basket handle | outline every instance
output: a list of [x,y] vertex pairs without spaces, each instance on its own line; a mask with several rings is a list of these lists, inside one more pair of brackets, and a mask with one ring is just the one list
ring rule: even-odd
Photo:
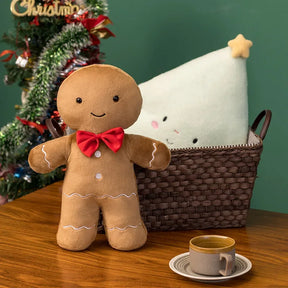
[[272,115],[272,114],[271,110],[263,110],[263,111],[259,113],[259,114],[254,121],[251,127],[251,129],[254,133],[258,127],[259,124],[264,117],[265,117],[261,130],[259,135],[262,140],[264,140],[265,137],[269,127],[271,121]]
[[49,118],[51,119],[46,119],[45,123],[47,127],[53,138],[57,138],[63,136],[64,134],[63,130],[61,128],[57,122],[54,118]]

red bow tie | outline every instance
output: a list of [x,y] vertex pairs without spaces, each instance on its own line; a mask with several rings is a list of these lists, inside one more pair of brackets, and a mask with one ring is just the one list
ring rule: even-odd
[[121,148],[124,137],[124,131],[121,127],[117,127],[106,131],[102,133],[96,134],[90,132],[84,131],[77,131],[76,137],[77,143],[77,144],[80,149],[87,157],[91,157],[95,152],[98,148],[101,140],[115,153]]

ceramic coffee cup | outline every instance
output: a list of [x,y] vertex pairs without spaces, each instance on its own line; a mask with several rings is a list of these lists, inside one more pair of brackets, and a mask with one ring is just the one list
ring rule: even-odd
[[229,237],[218,235],[203,235],[196,237],[192,238],[189,243],[189,248],[190,266],[192,271],[199,274],[214,276],[219,275],[227,276],[232,274],[235,264],[235,240]]

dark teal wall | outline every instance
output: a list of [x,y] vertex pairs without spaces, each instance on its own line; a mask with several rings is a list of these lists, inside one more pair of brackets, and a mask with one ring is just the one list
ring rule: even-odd
[[[15,85],[13,86],[5,86],[3,80],[4,80],[5,70],[4,65],[0,61],[0,127],[7,123],[11,121],[15,118],[15,112],[14,108],[15,104],[21,104],[21,91],[19,87]],[[0,39],[2,39],[3,33],[11,31],[12,32],[14,31],[13,27],[13,18],[10,12],[10,0],[2,0],[0,3]],[[11,47],[4,43],[0,43],[0,53],[5,49],[11,49]],[[2,60],[4,58],[5,60],[6,56],[0,59]]]
[[[110,15],[114,25],[109,27],[118,37],[102,41],[102,51],[106,53],[106,63],[113,64],[125,70],[130,74],[140,83],[192,59],[209,52],[226,46],[227,41],[241,33],[254,42],[247,64],[249,87],[249,98],[250,124],[262,109],[271,109],[273,113],[273,119],[267,136],[264,142],[264,149],[258,171],[259,176],[256,181],[251,207],[288,213],[288,179],[286,175],[288,159],[288,155],[286,147],[288,142],[287,116],[288,102],[287,92],[288,42],[287,30],[288,24],[288,0],[280,0],[168,0],[109,0]],[[16,88],[6,88],[0,80],[0,124],[11,121],[15,115],[13,111],[14,104],[20,104],[20,91]],[[1,34],[10,26],[12,17],[9,8],[10,0],[1,0],[0,5]],[[1,66],[0,72],[3,79],[5,73]]]

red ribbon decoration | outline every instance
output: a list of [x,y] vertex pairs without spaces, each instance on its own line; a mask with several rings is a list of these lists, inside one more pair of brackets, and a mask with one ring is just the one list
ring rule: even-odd
[[100,15],[96,18],[88,18],[88,11],[87,11],[80,15],[76,14],[64,16],[67,23],[82,23],[82,24],[88,31],[90,35],[93,45],[97,45],[101,44],[99,38],[108,38],[112,36],[115,37],[115,35],[108,29],[104,27],[108,24],[112,24],[111,20],[106,16],[102,15]]
[[98,134],[95,134],[91,132],[83,131],[77,131],[76,135],[76,139],[78,147],[79,147],[83,154],[87,156],[87,157],[91,157],[95,152],[98,148],[101,140],[105,143],[107,147],[116,153],[121,147],[123,142],[124,136],[124,131],[121,127],[117,127]]
[[38,124],[34,122],[23,119],[18,116],[16,116],[16,119],[20,121],[23,125],[28,125],[29,127],[37,129],[41,135],[42,135],[47,128],[47,126],[45,125]]
[[40,24],[38,18],[38,16],[39,15],[35,16],[33,20],[28,24],[33,25],[39,26]]
[[[0,61],[4,62],[7,62],[11,60],[14,55],[17,60],[18,57],[15,51],[11,50],[5,50],[0,54],[0,58],[6,55],[8,55],[8,57]],[[31,54],[29,46],[29,42],[27,38],[26,36],[25,41],[27,49],[26,52],[25,50],[21,56],[23,56],[23,58],[28,58],[32,55]]]
[[15,56],[17,60],[17,55],[15,51],[11,50],[4,50],[0,55],[0,57],[2,57],[6,55],[10,55],[8,57],[0,61],[4,62],[7,62],[11,60],[13,56]]
[[114,35],[110,30],[105,27],[108,24],[112,24],[111,20],[106,16],[102,15],[100,15],[96,18],[87,18],[82,20],[81,22],[83,26],[87,29],[90,35],[93,45],[97,45],[101,44],[99,38],[108,38],[112,36],[115,37],[115,33]]

